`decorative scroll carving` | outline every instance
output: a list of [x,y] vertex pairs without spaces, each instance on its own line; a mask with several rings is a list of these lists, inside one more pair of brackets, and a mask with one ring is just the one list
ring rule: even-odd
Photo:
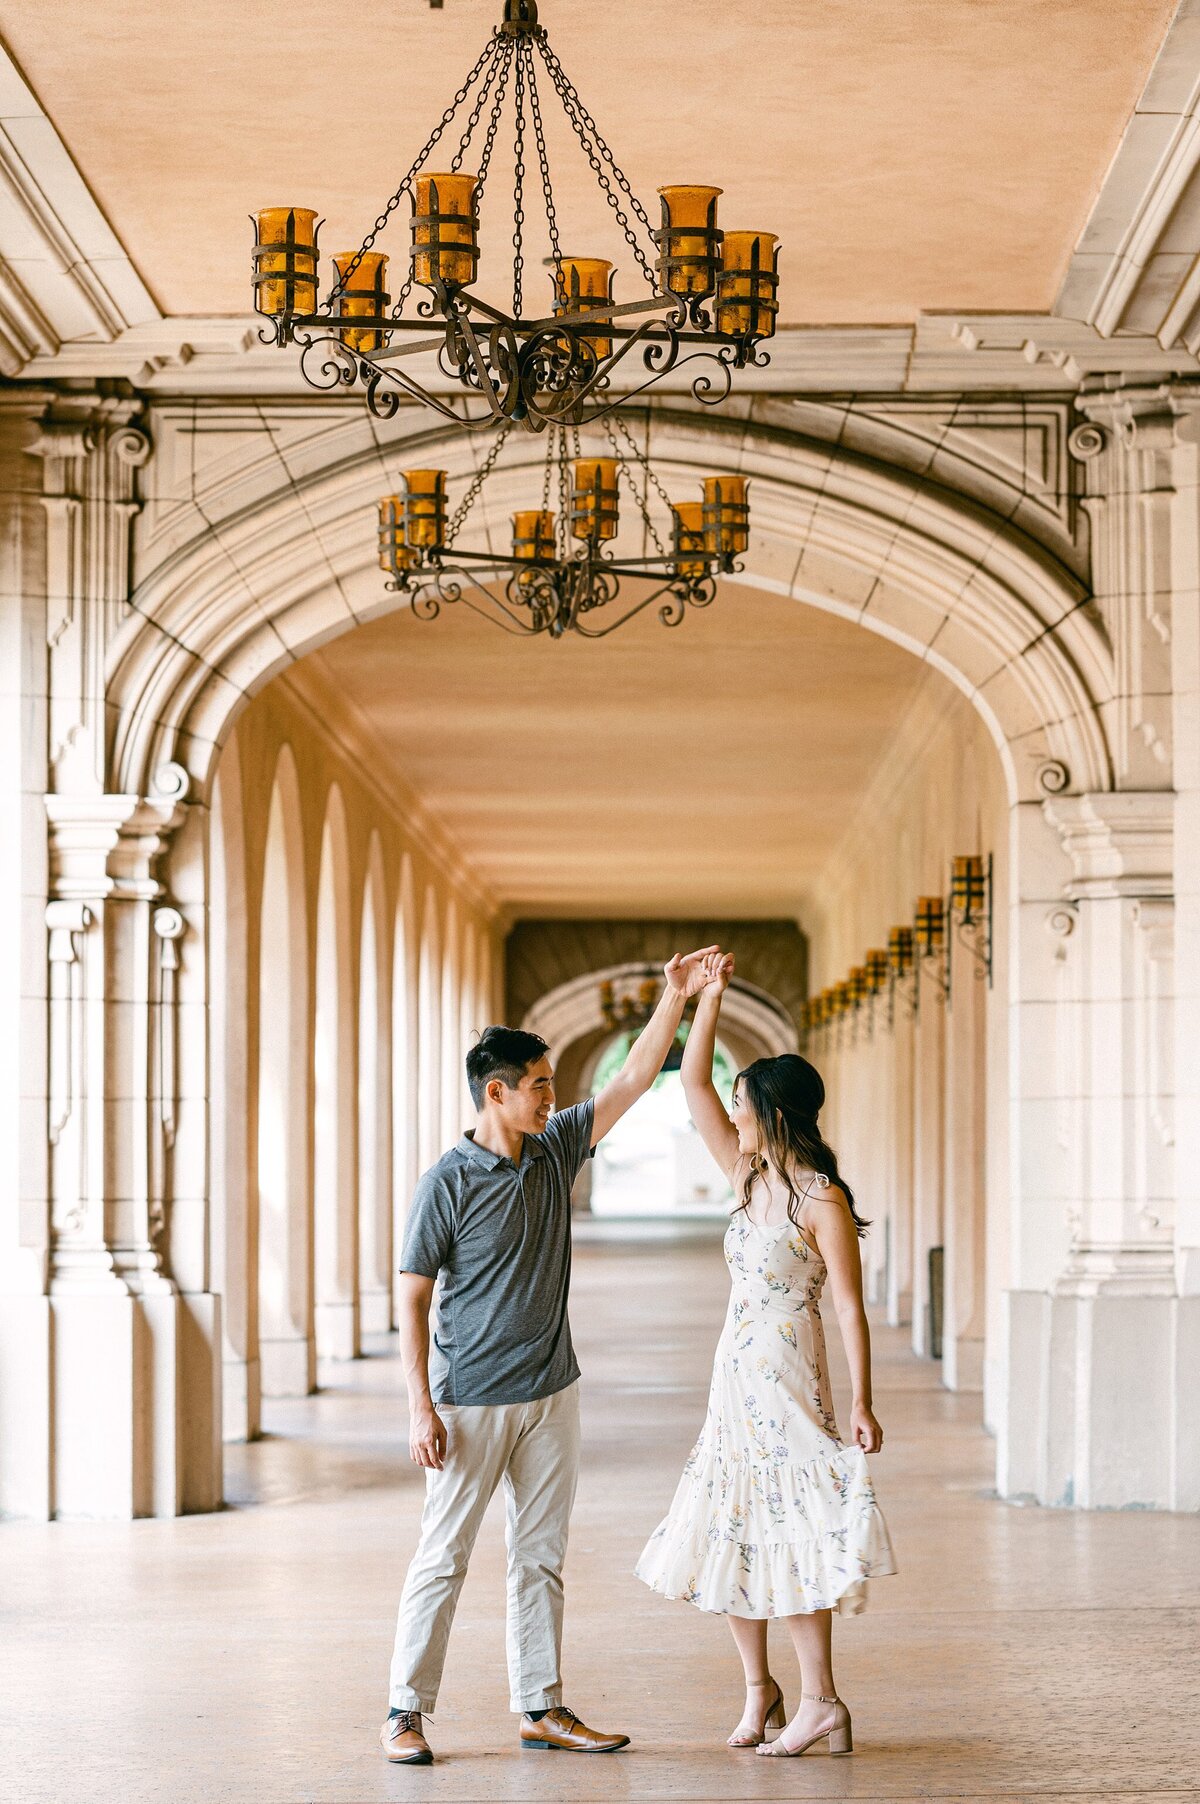
[[1047,760],[1038,769],[1036,778],[1039,789],[1046,795],[1060,795],[1069,787],[1070,774],[1066,765],[1058,760]]
[[27,450],[44,462],[42,502],[46,517],[47,638],[50,649],[50,754],[57,789],[104,783],[105,708],[104,704],[105,660],[108,644],[127,607],[131,585],[131,521],[140,504],[135,491],[137,471],[150,457],[151,440],[133,420],[142,403],[88,394],[57,399]]
[[[69,1190],[69,1206],[59,1225],[64,1231],[73,1232],[83,1225],[86,1207],[83,1166],[84,1135],[76,1114],[85,1101],[84,1030],[85,993],[81,967],[81,938],[92,922],[92,912],[83,904],[72,901],[51,901],[47,906],[49,977],[49,1069],[48,1136],[52,1149],[63,1148],[63,1164],[75,1167]],[[72,1140],[76,1157],[68,1157]]]
[[1068,437],[1068,449],[1073,457],[1080,461],[1088,461],[1098,456],[1104,448],[1107,441],[1107,435],[1102,427],[1092,422],[1086,422],[1075,427]]

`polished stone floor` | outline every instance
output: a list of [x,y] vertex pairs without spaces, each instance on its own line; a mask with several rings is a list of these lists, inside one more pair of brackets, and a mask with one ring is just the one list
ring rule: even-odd
[[[389,1769],[377,1748],[395,1607],[418,1516],[422,1482],[406,1460],[399,1362],[381,1344],[372,1358],[327,1370],[318,1397],[270,1409],[270,1436],[252,1447],[228,1449],[228,1511],[169,1523],[0,1525],[0,1801],[15,1804],[361,1804],[429,1797],[441,1800],[1107,1799],[1166,1793],[1200,1799],[1200,1520],[1145,1514],[1084,1515],[1007,1507],[990,1494],[991,1444],[977,1426],[977,1399],[949,1396],[895,1334],[877,1330],[877,1399],[889,1441],[873,1466],[902,1571],[875,1586],[869,1611],[836,1627],[840,1689],[854,1710],[856,1755],[771,1764],[723,1747],[741,1704],[733,1645],[722,1622],[653,1596],[630,1576],[635,1555],[665,1507],[702,1413],[709,1363],[725,1303],[719,1244],[701,1234],[689,1240],[587,1240],[578,1250],[573,1316],[585,1378],[585,1462],[568,1569],[567,1701],[597,1725],[629,1731],[634,1747],[608,1758],[519,1754],[505,1706],[501,1517],[488,1519],[462,1599],[433,1738],[441,1758],[432,1769]],[[790,1695],[796,1682],[779,1632],[776,1663]]]

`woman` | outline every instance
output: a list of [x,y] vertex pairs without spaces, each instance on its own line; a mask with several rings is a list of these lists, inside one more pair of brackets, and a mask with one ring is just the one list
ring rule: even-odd
[[[851,1716],[835,1690],[831,1650],[832,1612],[856,1613],[865,1606],[865,1580],[895,1571],[890,1540],[870,1483],[864,1455],[882,1448],[882,1431],[872,1409],[869,1334],[863,1303],[858,1238],[866,1227],[816,1122],[825,1091],[817,1071],[798,1054],[758,1060],[737,1076],[730,1119],[711,1078],[718,1014],[734,961],[714,954],[683,1056],[682,1077],[693,1120],[734,1190],[736,1202],[724,1243],[733,1291],[717,1353],[706,1419],[667,1516],[645,1547],[636,1572],[653,1590],[727,1616],[746,1675],[746,1708],[728,1744],[774,1757],[798,1755],[826,1736],[831,1754],[852,1752]],[[834,1418],[818,1301],[827,1280],[838,1315],[853,1386],[849,1442],[842,1442]],[[767,1665],[767,1624],[771,1617],[785,1617],[801,1670],[801,1703],[787,1725],[782,1690]],[[783,1729],[772,1743],[767,1728]]]

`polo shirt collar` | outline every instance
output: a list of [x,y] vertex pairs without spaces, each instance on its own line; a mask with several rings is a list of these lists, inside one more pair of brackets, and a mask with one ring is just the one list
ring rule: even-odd
[[[464,1132],[457,1145],[457,1150],[461,1156],[475,1161],[488,1170],[493,1170],[502,1163],[509,1163],[505,1156],[477,1144],[472,1131]],[[526,1135],[523,1140],[522,1165],[531,1159],[545,1158],[545,1149],[539,1135]]]

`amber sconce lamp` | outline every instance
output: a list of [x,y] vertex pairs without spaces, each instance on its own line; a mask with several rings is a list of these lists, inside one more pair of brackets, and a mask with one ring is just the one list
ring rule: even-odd
[[778,310],[778,238],[771,232],[730,232],[724,238],[722,267],[716,289],[716,326],[719,333],[733,337],[764,338],[774,335]]
[[619,523],[618,461],[612,458],[574,459],[571,504],[571,528],[574,538],[594,543],[615,538]]
[[714,292],[721,267],[722,233],[716,228],[717,201],[723,190],[716,187],[680,185],[660,188],[662,227],[652,235],[659,251],[656,267],[661,288],[666,292],[697,302]]
[[748,479],[739,475],[723,474],[706,477],[703,481],[703,521],[706,549],[710,554],[734,557],[748,548],[749,526]]
[[[380,321],[391,298],[386,291],[387,256],[374,252],[356,253],[346,252],[333,257],[338,279],[335,290],[338,322],[349,320]],[[378,325],[350,326],[339,324],[339,335],[347,350],[368,355],[384,348],[387,335]]]
[[707,568],[705,553],[705,535],[703,519],[703,504],[699,502],[672,503],[674,568],[679,577],[690,577],[703,575]]
[[255,311],[267,317],[314,315],[317,308],[319,223],[315,211],[308,208],[267,208],[250,217],[256,229],[252,277]]
[[919,898],[913,926],[914,949],[918,962],[918,971],[927,970],[933,977],[943,998],[948,994],[949,984],[945,905],[942,896],[924,896]]
[[418,285],[433,289],[439,286],[451,291],[471,286],[475,278],[479,257],[478,230],[478,176],[456,173],[430,173],[417,177],[412,188],[412,277]]
[[404,471],[405,493],[405,541],[407,546],[422,552],[439,551],[444,547],[446,528],[446,471],[441,469],[417,469]]
[[[554,294],[554,312],[557,316],[609,309],[612,303],[613,265],[606,260],[597,258],[563,258],[559,267],[552,275]],[[611,335],[589,333],[582,335],[581,342],[587,344],[598,362],[611,356],[614,347]]]
[[386,585],[390,590],[401,583],[414,562],[414,555],[407,545],[405,538],[405,514],[406,496],[392,495],[381,498],[379,502],[379,565],[393,580]]
[[992,983],[993,947],[993,862],[990,854],[985,858],[981,855],[961,855],[953,857],[951,869],[950,916],[958,941],[972,955],[978,976]]

